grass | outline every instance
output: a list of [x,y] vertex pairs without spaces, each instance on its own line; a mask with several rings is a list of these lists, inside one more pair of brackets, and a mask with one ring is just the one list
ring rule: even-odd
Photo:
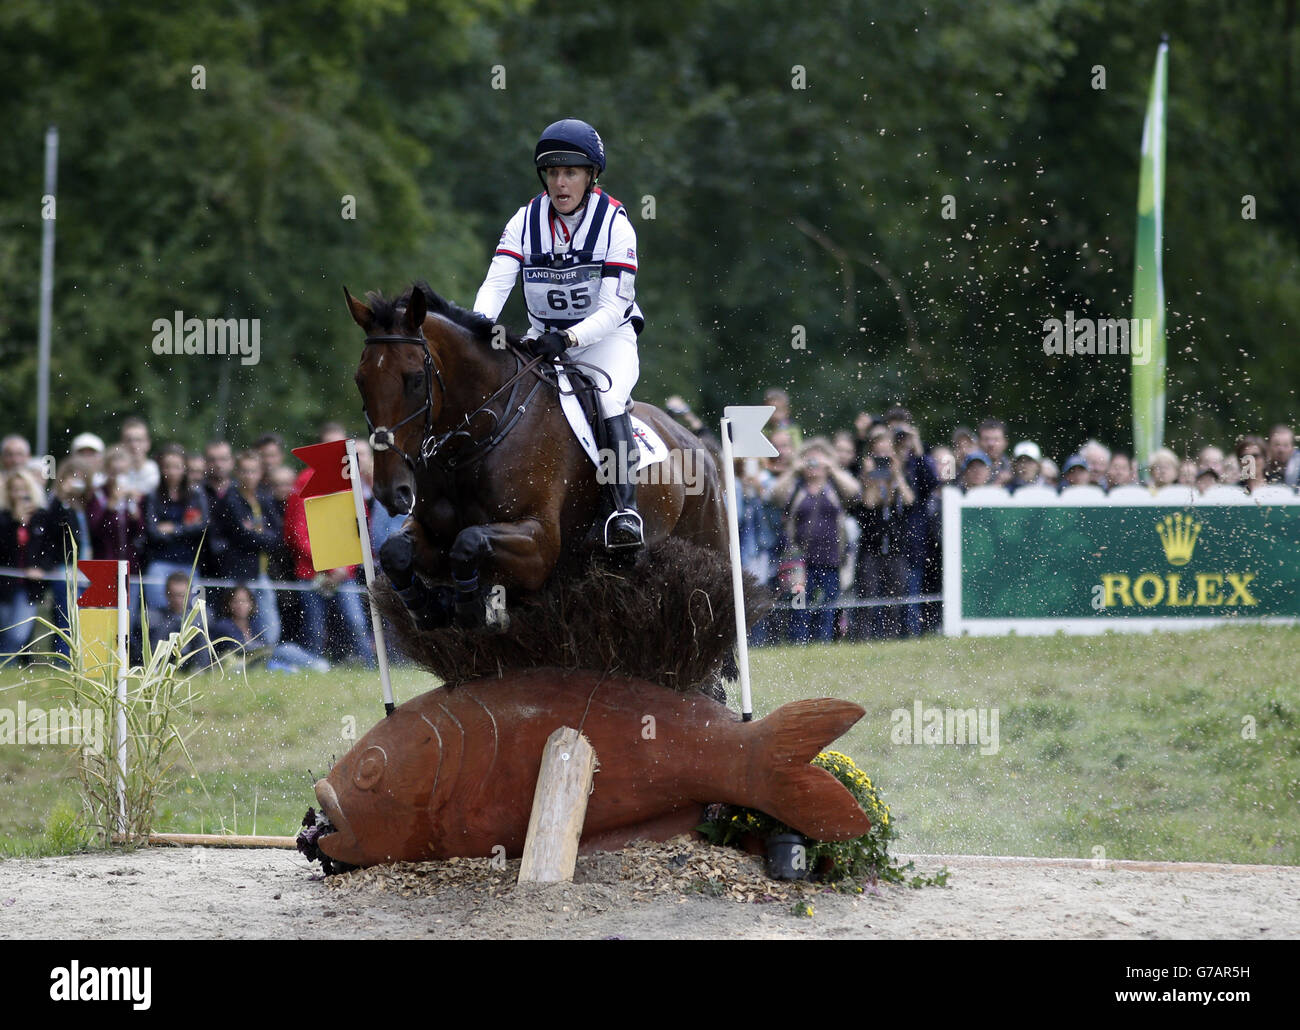
[[[898,823],[898,851],[1212,861],[1300,865],[1300,691],[1294,671],[1300,656],[1300,628],[1227,627],[1217,630],[1132,636],[941,639],[751,651],[756,718],[797,697],[837,696],[861,703],[868,713],[838,744],[871,776]],[[326,674],[287,676],[262,672],[202,681],[201,722],[189,741],[199,778],[186,774],[160,807],[158,826],[172,832],[230,832],[292,835],[313,798],[311,783],[383,714],[375,673],[345,668]],[[75,845],[75,772],[66,748],[0,745],[0,855],[56,854]],[[998,710],[998,751],[987,755],[977,746],[894,743],[895,711],[911,713],[916,699],[926,708]],[[29,672],[0,673],[0,706],[70,704]],[[398,666],[393,683],[400,702],[433,685],[427,673]]]

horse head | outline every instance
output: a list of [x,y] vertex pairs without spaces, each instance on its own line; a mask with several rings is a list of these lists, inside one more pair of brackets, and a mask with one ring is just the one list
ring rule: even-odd
[[441,379],[422,329],[427,315],[426,298],[418,288],[396,301],[388,301],[373,292],[367,294],[368,305],[351,296],[345,286],[344,293],[353,318],[366,334],[366,344],[354,379],[361,394],[374,452],[374,492],[391,515],[404,514],[414,510],[416,490],[416,465],[444,401]]

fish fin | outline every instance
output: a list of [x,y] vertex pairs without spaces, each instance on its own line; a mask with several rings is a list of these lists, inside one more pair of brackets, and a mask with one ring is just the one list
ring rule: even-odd
[[758,786],[763,798],[752,805],[809,837],[821,841],[847,840],[866,834],[872,825],[868,817],[849,791],[827,770],[808,764],[825,746],[842,735],[866,713],[863,707],[837,699],[809,699],[786,704],[756,724],[760,740],[754,759],[759,765]]

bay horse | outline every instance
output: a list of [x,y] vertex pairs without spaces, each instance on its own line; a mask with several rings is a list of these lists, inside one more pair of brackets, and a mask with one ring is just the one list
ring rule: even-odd
[[[380,547],[380,565],[422,629],[457,623],[471,629],[490,624],[484,594],[495,587],[528,592],[540,590],[562,562],[578,557],[601,509],[603,487],[597,482],[597,471],[561,412],[559,391],[544,362],[526,353],[518,339],[483,315],[464,310],[437,295],[421,282],[392,302],[370,292],[365,304],[343,289],[353,318],[367,336],[356,375],[374,450],[374,494],[392,515],[409,514],[402,528]],[[715,460],[699,439],[656,406],[636,402],[632,412],[654,428],[671,451],[665,465],[691,474],[641,477],[636,489],[647,549],[671,535],[728,555],[721,482]]]

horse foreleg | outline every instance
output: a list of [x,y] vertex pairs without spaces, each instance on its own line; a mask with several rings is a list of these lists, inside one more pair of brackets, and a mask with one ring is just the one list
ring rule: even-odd
[[445,578],[448,572],[448,551],[432,544],[418,522],[408,518],[401,531],[389,537],[379,551],[380,564],[399,597],[421,629],[438,628],[449,624],[453,616],[452,593],[449,587],[430,586],[424,581]]
[[540,590],[553,569],[559,554],[559,535],[555,528],[548,528],[537,518],[526,518],[514,522],[492,523],[468,527],[459,533],[450,551],[451,574],[456,590],[457,620],[467,627],[482,627],[487,621],[487,613],[480,597],[482,575],[487,568],[495,581],[491,585],[493,611],[504,611],[504,590],[513,587],[528,591]]

